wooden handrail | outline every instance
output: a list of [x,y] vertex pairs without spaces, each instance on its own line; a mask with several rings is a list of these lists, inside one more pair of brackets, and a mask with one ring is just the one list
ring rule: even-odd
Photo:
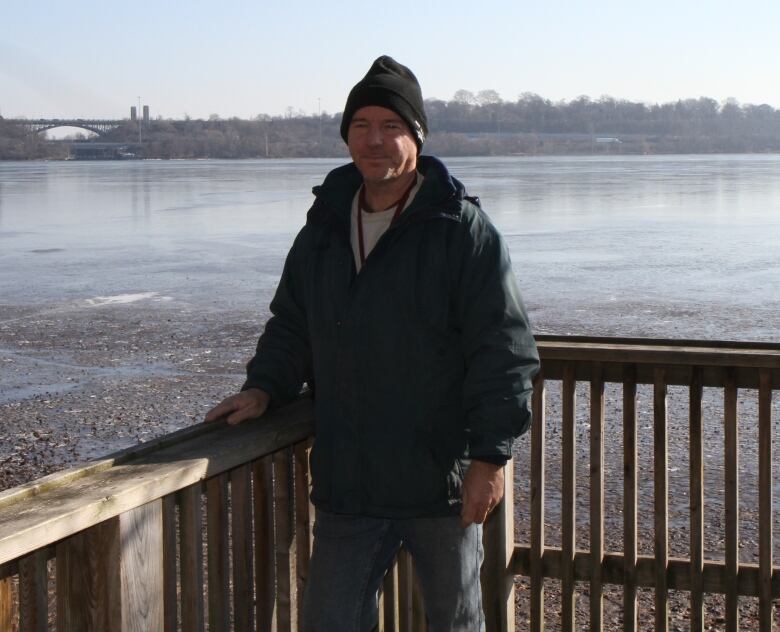
[[710,346],[702,344],[687,346],[683,344],[667,344],[640,342],[627,344],[606,339],[601,340],[591,339],[584,341],[567,341],[541,338],[538,342],[541,359],[576,361],[620,363],[657,364],[695,366],[719,366],[780,369],[780,346],[768,345],[764,348],[759,347],[727,346],[728,342]]
[[199,426],[178,442],[161,441],[153,449],[132,451],[105,467],[105,460],[101,466],[74,476],[50,477],[45,485],[25,486],[25,491],[7,493],[0,506],[0,565],[47,546],[61,539],[154,500],[303,440],[313,433],[313,411],[310,399],[306,398],[291,405],[235,427],[220,423]]
[[620,383],[624,382],[626,366],[632,366],[637,384],[655,384],[655,368],[664,367],[666,385],[691,385],[693,369],[701,369],[700,377],[703,387],[724,387],[726,371],[731,371],[734,385],[739,388],[759,388],[759,371],[768,371],[773,383],[780,383],[780,345],[771,343],[753,343],[718,341],[686,341],[581,337],[537,336],[537,342],[546,380],[563,380],[565,369],[574,367],[575,372],[573,378],[578,381],[590,381],[595,364],[600,364],[601,378],[608,383]]

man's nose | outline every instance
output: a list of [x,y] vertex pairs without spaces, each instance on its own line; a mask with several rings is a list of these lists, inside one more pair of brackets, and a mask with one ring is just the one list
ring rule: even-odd
[[369,144],[374,145],[378,145],[382,144],[382,137],[381,130],[379,126],[373,126],[369,128],[368,136],[368,140]]

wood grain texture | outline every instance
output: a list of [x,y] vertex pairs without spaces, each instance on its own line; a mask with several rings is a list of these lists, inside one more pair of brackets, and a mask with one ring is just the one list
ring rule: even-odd
[[157,500],[71,537],[57,545],[57,630],[71,632],[141,632],[161,630],[163,626],[162,503]]
[[515,603],[514,578],[509,568],[510,561],[514,546],[514,504],[513,499],[514,477],[514,461],[510,459],[505,466],[505,474],[503,499],[489,516],[483,527],[483,540],[484,558],[481,570],[481,580],[484,612],[486,619],[486,632],[515,632]]
[[162,498],[163,542],[163,568],[164,632],[178,632],[178,583],[177,568],[178,546],[177,509],[177,494],[171,494]]
[[199,482],[179,492],[180,572],[181,600],[181,619],[182,629],[191,632],[203,632],[205,627],[204,614],[204,601],[203,588],[204,584],[202,530],[203,529],[201,487]]
[[590,517],[590,542],[592,561],[590,584],[590,631],[599,632],[603,629],[603,593],[602,564],[604,552],[604,384],[600,365],[595,365],[590,386]]
[[256,580],[256,621],[259,630],[276,630],[276,575],[274,561],[274,545],[273,482],[273,457],[269,456],[252,463],[254,496],[255,556]]
[[761,632],[771,632],[773,617],[772,582],[773,576],[773,541],[772,462],[773,449],[772,436],[772,387],[771,376],[768,371],[762,371],[760,376],[759,399],[758,441],[759,451],[759,579],[759,624]]
[[163,629],[163,548],[162,501],[158,500],[124,513],[119,518],[120,559],[116,561],[120,568],[120,594],[112,597],[121,601],[121,632],[151,632]]
[[575,603],[574,558],[576,547],[576,423],[575,415],[576,405],[575,391],[576,385],[574,377],[576,368],[573,363],[565,368],[562,387],[562,487],[561,491],[562,503],[562,540],[563,570],[561,589],[561,627],[564,632],[575,632]]
[[531,565],[530,583],[530,628],[532,632],[542,632],[544,625],[544,592],[542,559],[545,547],[544,538],[545,453],[545,384],[543,375],[540,371],[535,380],[532,401],[533,418],[531,430]]
[[398,565],[395,561],[384,578],[382,588],[383,603],[381,623],[381,632],[400,632],[399,597],[399,580]]
[[[638,550],[637,537],[637,483],[637,398],[636,367],[628,364],[624,369],[623,392],[623,455],[624,477],[623,490],[624,562],[625,579],[623,583],[624,632],[637,632],[637,586],[636,567]],[[573,567],[573,561],[569,562]]]
[[766,347],[752,344],[748,347],[687,346],[670,341],[666,344],[628,344],[610,341],[598,342],[578,342],[547,340],[538,341],[539,354],[542,360],[557,360],[630,364],[647,364],[655,366],[671,365],[694,366],[762,368],[773,369],[780,368],[780,349]]
[[411,554],[403,547],[399,552],[397,558],[399,597],[399,626],[400,632],[416,632],[414,629],[414,613],[412,593],[414,589],[412,562]]
[[4,630],[10,631],[15,622],[16,616],[14,609],[15,602],[13,588],[13,581],[11,577],[6,577],[0,580],[0,630]]
[[690,494],[690,543],[691,575],[691,619],[690,626],[691,632],[704,632],[704,597],[703,582],[704,560],[704,478],[702,400],[703,392],[700,368],[693,368],[692,373],[691,385],[689,389],[689,454],[690,472],[689,476]]
[[655,567],[655,632],[667,632],[669,623],[668,614],[668,444],[667,413],[667,388],[664,368],[658,366],[654,372],[655,376],[653,410],[654,421],[653,425],[654,471],[654,531]]
[[121,549],[119,519],[113,518],[58,543],[56,556],[57,564],[57,628],[59,632],[100,632],[121,630],[120,567],[119,561]]
[[[48,627],[48,567],[46,551],[40,550],[19,560],[19,626],[20,632],[45,632]],[[0,625],[0,630],[4,629]]]
[[[724,595],[734,582],[727,578],[725,562],[705,561],[703,577],[704,591],[709,594],[717,594]],[[671,590],[687,591],[691,589],[690,578],[691,572],[689,559],[668,558],[667,587]],[[759,564],[741,563],[736,584],[739,596],[757,597],[759,593]],[[623,584],[625,579],[625,560],[622,553],[604,553],[603,582],[607,584]],[[654,588],[656,584],[656,561],[653,556],[639,555],[637,562],[637,583],[640,588]],[[543,576],[553,579],[561,579],[561,550],[556,547],[546,547],[542,562]],[[516,544],[512,568],[516,575],[530,576],[531,560],[532,556],[530,547]],[[590,577],[590,552],[578,550],[575,556],[575,577],[577,581],[587,581]],[[779,567],[775,565],[772,586],[772,599],[780,599],[780,581],[777,580]]]
[[738,595],[736,580],[739,570],[739,480],[738,476],[739,462],[738,453],[739,445],[737,407],[737,392],[733,371],[727,368],[724,392],[724,475],[725,497],[725,558],[727,573],[731,581],[726,594],[726,619],[725,628],[727,632],[737,632],[739,627]]
[[209,632],[228,632],[230,625],[230,575],[228,501],[228,475],[223,474],[206,481],[207,509],[207,557],[208,611]]
[[232,552],[234,628],[236,632],[250,632],[254,627],[254,604],[252,518],[252,473],[250,465],[245,465],[230,471]]

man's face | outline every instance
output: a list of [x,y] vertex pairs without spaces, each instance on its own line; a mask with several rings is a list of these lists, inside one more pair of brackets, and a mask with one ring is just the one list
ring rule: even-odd
[[417,148],[413,135],[404,121],[392,110],[378,106],[366,106],[356,111],[350,123],[348,131],[348,146],[352,159],[366,182],[381,182],[395,179],[404,174],[413,172],[416,168]]

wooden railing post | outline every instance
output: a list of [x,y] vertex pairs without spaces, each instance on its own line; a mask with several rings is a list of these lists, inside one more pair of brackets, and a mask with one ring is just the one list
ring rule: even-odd
[[46,632],[48,624],[48,575],[47,556],[45,550],[39,550],[19,560],[19,607],[20,629],[24,632]]
[[484,526],[483,539],[485,551],[485,559],[482,565],[482,601],[485,612],[486,632],[515,632],[515,577],[510,565],[515,547],[514,474],[514,462],[511,458],[507,463],[504,472],[504,498],[490,516]]
[[546,429],[545,392],[546,388],[544,375],[541,371],[535,378],[532,402],[533,420],[531,430],[531,491],[530,580],[529,616],[531,632],[542,632],[544,628],[544,573],[542,563],[545,546],[544,532],[545,512],[545,439]]
[[57,621],[59,632],[136,632],[161,630],[163,626],[162,509],[161,501],[157,500],[124,513],[68,538],[57,545]]
[[481,572],[483,603],[486,620],[486,632],[515,632],[515,623],[514,604],[515,599],[514,580],[514,573],[510,567],[511,558],[514,548],[514,504],[513,500],[514,466],[513,460],[509,460],[506,465],[504,483],[504,497],[484,525],[483,539],[485,556]]
[[12,591],[12,581],[10,577],[0,579],[0,630],[11,630],[12,622],[14,618]]

